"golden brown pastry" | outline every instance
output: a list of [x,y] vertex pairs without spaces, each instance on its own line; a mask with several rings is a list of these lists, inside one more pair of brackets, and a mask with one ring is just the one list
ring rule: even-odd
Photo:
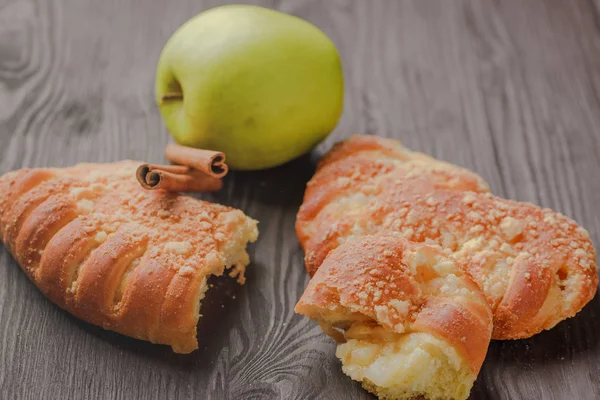
[[529,337],[577,313],[595,294],[598,282],[595,252],[586,230],[561,214],[529,204],[502,199],[492,195],[484,181],[475,174],[419,153],[410,152],[396,141],[368,136],[355,136],[335,147],[321,162],[317,172],[309,184],[299,213],[296,227],[300,241],[306,253],[306,268],[312,274],[317,270],[329,252],[350,238],[386,232],[399,234],[410,241],[427,244],[440,249],[464,265],[484,292],[494,315],[493,339],[513,339]]
[[249,261],[245,248],[247,243],[255,241],[258,234],[256,222],[238,210],[163,191],[147,191],[141,188],[134,177],[138,163],[126,161],[112,164],[83,164],[63,169],[29,169],[12,172],[0,177],[0,237],[28,276],[51,301],[79,318],[107,329],[150,342],[170,345],[175,352],[188,353],[197,348],[196,327],[199,318],[200,302],[208,288],[207,280],[210,275],[221,275],[227,267],[243,282],[244,270]]
[[350,239],[330,253],[312,279],[296,307],[296,311],[318,321],[326,333],[340,342],[336,354],[341,360],[344,372],[353,379],[361,382],[366,389],[385,399],[466,399],[485,357],[492,332],[492,314],[483,294],[458,262],[433,247],[409,242],[401,237],[381,235]]

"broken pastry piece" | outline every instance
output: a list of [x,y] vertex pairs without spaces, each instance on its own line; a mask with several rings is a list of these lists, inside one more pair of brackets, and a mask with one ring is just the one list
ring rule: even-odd
[[336,354],[341,361],[344,372],[380,398],[398,400],[419,398],[436,399],[466,399],[484,360],[492,333],[492,314],[483,294],[459,263],[439,250],[425,245],[411,243],[398,236],[365,236],[347,241],[329,254],[312,279],[297,305],[295,311],[319,322],[324,331],[339,342]]
[[49,299],[72,314],[90,323],[139,339],[171,346],[176,353],[188,353],[198,348],[196,327],[200,314],[200,303],[207,289],[207,279],[212,275],[222,275],[227,268],[243,283],[244,271],[249,259],[245,246],[258,237],[257,222],[239,210],[164,191],[148,191],[141,188],[134,177],[140,163],[125,161],[111,164],[84,164],[62,169],[28,169],[11,172],[0,177],[0,237],[28,276]]

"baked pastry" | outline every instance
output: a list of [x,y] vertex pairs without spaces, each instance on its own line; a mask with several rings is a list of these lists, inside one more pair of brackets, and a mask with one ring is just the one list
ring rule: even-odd
[[[459,191],[490,192],[488,184],[476,174],[463,168],[437,160],[427,155],[406,149],[397,141],[369,136],[354,136],[350,139],[336,144],[320,161],[314,177],[308,182],[304,197],[304,201],[298,213],[296,227],[298,238],[306,254],[306,267],[309,274],[313,275],[328,253],[339,244],[337,239],[344,240],[343,229],[351,228],[355,215],[359,218],[363,206],[367,206],[372,200],[377,198],[388,185],[393,185],[396,180],[411,181],[418,179],[430,181],[433,187]],[[342,226],[342,221],[347,221],[347,226]]]
[[245,248],[247,243],[257,240],[257,223],[238,210],[163,191],[147,191],[141,188],[134,176],[139,163],[125,161],[112,164],[84,164],[62,169],[28,169],[11,172],[0,177],[0,237],[27,275],[50,300],[79,318],[107,329],[150,342],[170,345],[177,353],[188,353],[197,348],[196,327],[199,318],[200,302],[208,288],[207,280],[210,275],[222,275],[227,267],[243,283],[244,270],[249,261]]
[[426,245],[409,242],[398,236],[380,235],[349,239],[330,253],[315,274],[294,310],[319,322],[323,330],[339,342],[336,354],[341,360],[344,372],[353,379],[361,382],[366,389],[385,399],[466,399],[481,367],[487,351],[492,330],[492,314],[484,296],[479,288],[463,270],[463,266],[440,250]]
[[387,232],[400,234],[406,239],[438,248],[462,263],[483,290],[494,315],[493,339],[513,339],[529,337],[577,313],[595,294],[598,282],[595,252],[587,231],[568,218],[556,212],[529,204],[502,199],[492,195],[484,181],[475,174],[424,155],[408,151],[396,141],[368,136],[355,136],[332,149],[323,159],[305,194],[304,203],[299,211],[296,228],[300,242],[306,253],[306,268],[311,275],[317,270],[329,252],[350,238]]

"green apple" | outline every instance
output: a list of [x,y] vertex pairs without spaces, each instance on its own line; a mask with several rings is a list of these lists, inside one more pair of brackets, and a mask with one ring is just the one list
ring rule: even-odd
[[243,5],[230,5],[211,9],[196,16],[180,27],[167,42],[159,60],[156,79],[156,100],[167,128],[179,144],[225,152],[230,168],[247,170],[268,168],[284,163],[307,152],[320,142],[335,128],[343,109],[343,77],[340,57],[334,44],[322,31],[308,22],[297,17],[257,6]]

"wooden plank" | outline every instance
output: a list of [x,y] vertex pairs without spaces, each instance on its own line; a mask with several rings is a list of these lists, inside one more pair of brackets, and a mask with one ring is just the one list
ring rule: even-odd
[[[600,240],[600,215],[594,210],[600,199],[600,50],[600,5],[597,0],[419,1],[262,1],[253,2],[300,16],[322,28],[338,44],[344,63],[346,81],[345,112],[338,128],[314,153],[275,170],[230,175],[222,192],[204,198],[241,208],[260,221],[261,240],[251,248],[252,264],[244,288],[220,278],[204,304],[204,318],[199,325],[201,349],[188,357],[173,354],[168,348],[125,338],[76,320],[45,300],[3,248],[0,252],[0,388],[1,398],[61,398],[354,399],[373,398],[344,376],[334,355],[335,346],[314,324],[294,314],[293,307],[308,281],[294,231],[295,214],[319,153],[350,133],[363,132],[401,139],[406,145],[482,173],[497,194],[552,207],[574,218],[587,227],[595,243]],[[169,139],[153,100],[154,69],[163,44],[178,26],[201,10],[224,3],[218,0],[165,2],[66,0],[0,0],[0,173],[26,166],[67,165],[80,161],[111,161],[126,158],[163,161],[162,150]],[[600,304],[597,297],[581,314],[529,340],[493,343],[471,399],[591,399],[600,397]]]

